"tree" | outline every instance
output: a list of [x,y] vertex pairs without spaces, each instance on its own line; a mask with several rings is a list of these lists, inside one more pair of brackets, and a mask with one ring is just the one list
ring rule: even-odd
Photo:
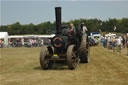
[[[82,22],[84,22],[86,27],[87,27],[90,32],[98,32],[100,28],[103,32],[114,32],[114,26],[118,27],[117,28],[115,31],[115,32],[128,33],[128,18],[118,19],[111,19],[104,21],[103,21],[96,19],[87,19],[79,18],[81,19],[71,20],[68,22],[62,22],[62,24],[65,24],[70,25],[68,24],[73,23],[76,29],[77,28],[78,28]],[[18,22],[15,23],[10,25],[1,25],[0,27],[0,31],[3,32],[5,31],[9,33],[9,35],[16,35],[31,34],[52,34],[56,32],[56,24],[55,22],[51,23],[49,20],[48,22],[44,22],[37,25],[31,24],[33,23],[22,25]],[[102,22],[102,26],[101,24]]]
[[11,25],[10,24],[11,33],[9,34],[16,35],[20,34],[20,32],[21,26],[19,22],[17,22],[15,23]]

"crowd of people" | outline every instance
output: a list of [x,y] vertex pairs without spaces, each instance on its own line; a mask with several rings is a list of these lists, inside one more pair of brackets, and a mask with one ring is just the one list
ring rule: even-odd
[[39,38],[34,39],[30,38],[31,39],[14,39],[10,40],[9,38],[8,45],[6,45],[4,40],[0,39],[0,48],[11,47],[31,47],[29,48],[34,47],[41,47],[45,42],[45,44],[49,43],[49,39],[37,39]]
[[31,47],[29,48],[34,47],[38,47],[42,46],[44,42],[43,39],[35,39],[29,38],[31,39],[19,39],[11,41],[9,41],[8,46],[9,47]]
[[110,49],[108,50],[113,50],[113,52],[119,52],[117,53],[121,54],[121,51],[126,48],[127,48],[127,53],[128,51],[128,35],[122,36],[120,36],[116,35],[118,36],[113,36],[105,37],[105,36],[100,38],[98,37],[97,37],[93,38],[95,37],[90,37],[89,40],[90,46],[95,46],[100,45],[104,47],[105,48]]
[[115,52],[119,52],[121,55],[121,51],[122,49],[127,47],[128,49],[128,37],[124,36],[123,37],[119,36],[115,36],[117,37],[104,37],[106,38],[102,39],[102,43],[104,48],[112,49],[114,53]]

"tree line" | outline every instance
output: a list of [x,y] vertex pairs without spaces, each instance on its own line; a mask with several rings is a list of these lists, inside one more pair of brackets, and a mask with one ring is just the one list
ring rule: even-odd
[[[124,33],[128,33],[128,18],[123,18],[121,19],[109,19],[105,21],[104,21],[97,19],[79,19],[71,20],[67,22],[62,22],[62,24],[65,24],[70,25],[68,24],[73,23],[76,28],[78,27],[80,23],[84,22],[86,26],[90,32],[100,32],[98,31],[107,32],[115,32]],[[9,25],[1,25],[0,28],[0,32],[8,32],[10,36],[11,35],[18,35],[33,34],[52,34],[56,32],[56,24],[55,22],[51,23],[50,21],[46,22],[45,22],[35,25],[31,23],[29,24],[25,24],[23,25],[19,23],[21,22],[17,22],[13,24]]]

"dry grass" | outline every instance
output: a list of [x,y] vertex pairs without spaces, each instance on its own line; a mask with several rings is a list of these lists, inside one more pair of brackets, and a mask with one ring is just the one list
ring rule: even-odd
[[125,47],[124,49],[122,46],[121,50],[121,54],[118,52],[117,51],[115,47],[115,51],[114,53],[112,49],[110,50],[109,48],[109,51],[115,54],[118,54],[120,56],[121,55],[127,58],[128,58],[128,49]]
[[123,48],[122,51],[122,55],[123,55],[128,58],[128,49],[127,48]]
[[91,53],[90,62],[87,64],[80,64],[78,68],[75,70],[70,70],[66,68],[62,68],[56,69],[54,68],[50,70],[41,70],[40,67],[39,60],[39,56],[40,48],[8,48],[0,49],[0,55],[1,53],[0,60],[0,84],[3,85],[128,85],[128,58],[122,55],[119,55],[115,53],[113,53],[101,47],[92,47],[91,49]]

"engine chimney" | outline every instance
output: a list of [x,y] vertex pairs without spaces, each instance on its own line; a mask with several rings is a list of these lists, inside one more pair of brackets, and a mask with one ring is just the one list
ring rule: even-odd
[[59,34],[61,31],[61,7],[55,7],[55,12],[56,16],[55,14],[56,18],[56,34]]

